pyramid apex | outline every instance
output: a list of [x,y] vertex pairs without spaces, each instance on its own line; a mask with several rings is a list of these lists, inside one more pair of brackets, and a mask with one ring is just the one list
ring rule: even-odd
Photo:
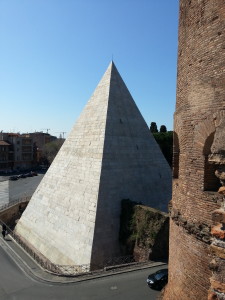
[[113,60],[111,60],[104,74],[99,83],[104,82],[108,82],[108,83],[110,87],[112,78],[118,77],[119,78],[123,81],[121,76],[118,71],[117,66],[116,68],[115,64]]
[[114,59],[112,59],[109,64],[108,67],[108,68],[112,68],[114,66],[115,68],[115,64],[113,60]]
[[110,62],[106,71],[107,74],[109,70],[109,72],[110,76],[112,76],[113,72],[115,75],[115,73],[119,73],[117,68],[113,60],[113,58]]

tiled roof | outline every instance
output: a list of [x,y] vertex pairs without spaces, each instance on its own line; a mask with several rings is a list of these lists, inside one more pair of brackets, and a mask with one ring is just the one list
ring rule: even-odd
[[10,144],[2,140],[0,142],[0,146],[9,146]]

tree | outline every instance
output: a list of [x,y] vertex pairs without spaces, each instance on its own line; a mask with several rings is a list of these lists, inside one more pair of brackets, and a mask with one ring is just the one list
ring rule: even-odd
[[161,132],[153,133],[153,135],[156,141],[160,147],[161,150],[163,154],[170,166],[172,166],[173,148],[173,131],[169,131],[165,132]]
[[44,160],[49,163],[46,164],[51,164],[61,147],[64,142],[64,139],[57,139],[57,140],[50,142],[44,145],[42,153],[42,158],[44,162]]
[[167,132],[167,129],[165,125],[161,125],[160,129],[160,133],[165,132]]
[[151,122],[150,129],[151,132],[154,133],[158,132],[158,130],[156,122]]

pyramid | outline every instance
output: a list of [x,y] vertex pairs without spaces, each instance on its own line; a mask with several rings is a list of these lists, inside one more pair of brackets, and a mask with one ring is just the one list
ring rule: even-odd
[[171,198],[171,170],[127,88],[113,62],[111,62],[105,73],[49,169],[32,197],[28,206],[16,226],[16,232],[34,248],[40,252],[53,263],[61,265],[101,264],[108,259],[120,256],[119,234],[121,199],[129,199],[165,211]]

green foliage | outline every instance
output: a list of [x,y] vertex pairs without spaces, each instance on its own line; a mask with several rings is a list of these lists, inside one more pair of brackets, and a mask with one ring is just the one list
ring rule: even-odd
[[165,132],[167,132],[167,129],[165,125],[161,125],[160,128],[160,133]]
[[120,232],[119,237],[121,245],[125,246],[126,254],[132,254],[135,244],[142,247],[150,247],[154,244],[157,237],[159,231],[165,218],[159,210],[153,209],[145,207],[135,202],[133,202],[128,199],[121,200]]
[[64,142],[64,139],[58,139],[56,140],[51,142],[44,145],[42,153],[43,158],[47,160],[49,164],[51,164],[58,152]]
[[156,238],[157,234],[157,232],[153,231],[151,231],[150,234],[150,238],[154,240]]
[[121,223],[120,229],[119,238],[122,243],[125,243],[128,237],[132,236],[132,235],[134,232],[135,221],[134,208],[137,203],[135,202],[133,202],[128,199],[123,199],[121,202],[121,206],[120,225]]
[[[128,199],[121,200],[120,236],[120,245],[124,255],[134,255],[138,262],[140,254],[142,257],[143,251],[149,253],[149,257],[146,259],[155,259],[168,258],[168,237],[169,219],[168,215],[159,211],[159,210],[141,205]],[[167,221],[167,227],[165,225]]]
[[140,206],[136,206],[135,209],[135,219],[137,223],[136,227],[137,233],[137,242],[143,245],[144,246],[150,246],[154,243],[154,239],[156,238],[158,230],[157,226],[159,222],[158,218],[160,217],[160,212],[157,213],[157,209],[153,211],[148,209],[142,209],[144,208]]
[[153,135],[156,141],[159,145],[161,149],[161,150],[170,166],[172,166],[173,148],[173,131],[169,131],[165,132],[153,133]]
[[151,132],[154,133],[158,132],[158,130],[156,122],[151,122],[150,129]]

